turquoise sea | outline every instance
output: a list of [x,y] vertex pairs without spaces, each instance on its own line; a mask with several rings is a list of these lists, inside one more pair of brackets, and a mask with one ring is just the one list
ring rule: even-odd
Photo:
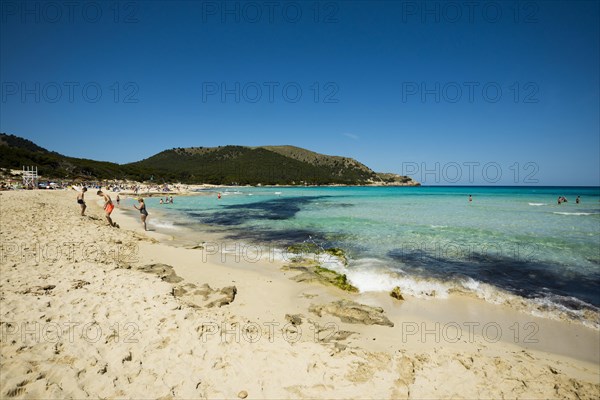
[[[454,290],[471,291],[490,301],[501,302],[502,296],[518,296],[549,310],[555,309],[575,316],[598,312],[600,305],[600,188],[596,187],[287,187],[242,187],[222,189],[220,200],[214,190],[206,196],[177,197],[173,205],[159,205],[157,198],[147,199],[148,208],[167,211],[155,223],[159,226],[176,226],[226,228],[229,239],[282,247],[307,241],[323,247],[342,247],[350,257],[349,266],[335,265],[362,291],[385,291],[399,285],[404,292],[423,297],[429,296],[444,297]],[[569,202],[557,205],[557,196],[565,196]],[[577,195],[582,201],[576,205]]]

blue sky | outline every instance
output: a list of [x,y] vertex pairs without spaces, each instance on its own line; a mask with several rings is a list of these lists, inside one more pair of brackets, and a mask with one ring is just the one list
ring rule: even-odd
[[191,1],[78,2],[2,1],[0,62],[1,92],[0,131],[25,137],[44,147],[66,155],[125,163],[142,159],[167,148],[194,146],[291,144],[324,153],[354,157],[377,171],[407,173],[427,184],[472,184],[600,185],[600,27],[600,7],[597,1],[488,1],[479,3],[432,1],[249,2]]

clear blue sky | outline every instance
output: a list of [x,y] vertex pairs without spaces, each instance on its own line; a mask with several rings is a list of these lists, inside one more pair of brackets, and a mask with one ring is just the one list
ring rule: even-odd
[[473,183],[488,184],[600,185],[600,46],[600,7],[598,1],[487,1],[482,3],[433,1],[247,2],[184,1],[78,2],[2,1],[0,72],[2,87],[0,131],[28,138],[42,146],[66,155],[125,163],[138,160],[170,147],[291,144],[324,153],[354,157],[377,171],[408,173],[427,184],[448,183],[469,184],[468,173],[473,172]]

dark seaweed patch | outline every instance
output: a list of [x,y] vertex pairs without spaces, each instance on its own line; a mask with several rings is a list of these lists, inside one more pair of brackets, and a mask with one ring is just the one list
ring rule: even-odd
[[325,196],[307,196],[303,197],[278,198],[270,200],[252,203],[226,205],[217,211],[214,210],[205,212],[188,212],[189,215],[203,223],[227,226],[232,226],[241,225],[247,222],[255,220],[285,220],[293,218],[301,209],[304,206],[324,197]]

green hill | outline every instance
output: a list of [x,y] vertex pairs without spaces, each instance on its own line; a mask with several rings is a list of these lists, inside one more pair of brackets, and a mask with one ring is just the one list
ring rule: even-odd
[[127,164],[120,164],[69,157],[45,149],[28,140],[12,135],[0,134],[0,168],[21,169],[23,165],[36,165],[41,175],[48,178],[111,179],[127,179],[139,181],[153,180],[159,182],[167,181],[171,182],[250,185],[265,184],[299,185],[304,184],[344,184],[351,185],[374,184],[412,184],[410,178],[389,174],[378,174],[359,162],[351,158],[325,155],[292,146],[273,146],[255,147],[233,146],[178,148],[163,151],[144,160]]
[[20,169],[24,166],[37,166],[40,174],[47,178],[72,179],[76,178],[89,180],[100,179],[119,179],[139,177],[143,175],[139,170],[114,163],[69,157],[45,149],[26,139],[11,135],[0,133],[0,168],[9,169]]
[[358,184],[367,183],[375,177],[375,173],[357,161],[340,157],[325,156],[297,148],[299,152],[311,153],[311,157],[294,157],[272,147],[260,147],[224,146],[215,148],[183,148],[167,150],[147,159],[127,165],[144,169],[154,169],[162,176],[166,176],[170,180],[212,183],[259,184]]
[[296,160],[309,163],[317,166],[328,167],[338,167],[342,166],[348,168],[359,170],[369,174],[373,172],[365,165],[351,158],[346,157],[325,155],[301,148],[293,146],[263,146],[262,148]]

